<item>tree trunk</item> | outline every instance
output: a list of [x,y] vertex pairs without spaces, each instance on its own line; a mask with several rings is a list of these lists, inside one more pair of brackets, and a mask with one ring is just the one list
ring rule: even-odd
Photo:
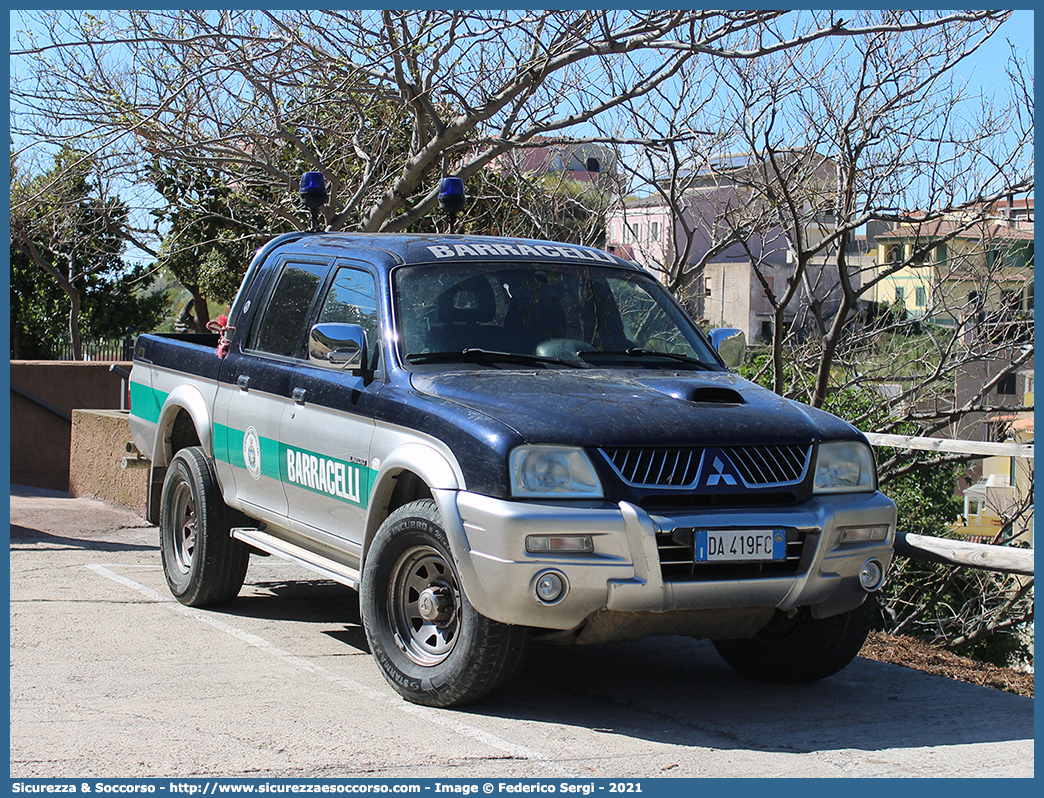
[[[72,281],[42,256],[34,243],[28,240],[23,240],[18,243],[21,250],[25,254],[34,262],[55,278],[63,291],[70,298],[69,324],[70,342],[72,346],[74,359],[82,360],[82,345],[79,332],[80,293]],[[70,273],[73,273],[73,265],[70,261]]]
[[210,321],[208,304],[206,299],[202,294],[198,286],[187,286],[188,289],[193,299],[193,307],[195,311],[195,328],[197,332],[202,333],[208,332],[207,326]]
[[10,309],[12,322],[11,328],[11,350],[10,354],[12,360],[22,360],[22,326],[19,320],[21,316],[16,295],[12,292],[13,301]]
[[79,331],[80,293],[70,282],[66,282],[62,286],[70,301],[69,320],[69,331],[74,360],[79,361],[83,359],[82,343]]

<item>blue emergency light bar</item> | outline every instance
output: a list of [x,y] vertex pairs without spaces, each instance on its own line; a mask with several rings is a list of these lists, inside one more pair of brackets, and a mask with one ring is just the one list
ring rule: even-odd
[[463,179],[456,177],[447,177],[442,179],[440,187],[439,198],[440,207],[451,216],[463,210],[465,201]]
[[310,171],[302,175],[300,186],[300,195],[306,207],[310,209],[317,209],[325,205],[329,198],[323,174],[317,171]]

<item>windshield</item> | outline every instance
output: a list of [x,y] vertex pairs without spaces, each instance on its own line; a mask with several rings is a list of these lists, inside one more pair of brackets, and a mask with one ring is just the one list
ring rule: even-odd
[[525,363],[579,367],[634,366],[668,368],[721,368],[706,341],[655,279],[638,272],[576,263],[474,262],[450,265],[445,263],[401,267],[395,271],[395,302],[400,336],[399,355],[408,366],[439,362]]

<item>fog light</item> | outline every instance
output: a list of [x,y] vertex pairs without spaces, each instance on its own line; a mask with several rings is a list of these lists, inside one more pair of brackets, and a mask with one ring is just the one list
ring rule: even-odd
[[861,585],[867,592],[874,592],[879,589],[883,581],[884,575],[884,567],[880,560],[876,558],[870,558],[864,562],[861,568],[859,576]]
[[854,527],[846,527],[841,529],[839,537],[839,542],[843,544],[850,543],[884,541],[888,538],[889,525],[874,525],[876,526]]
[[556,572],[548,571],[538,575],[535,585],[536,596],[543,602],[550,604],[559,600],[565,595],[567,583],[564,576]]
[[581,536],[527,536],[526,541],[526,550],[531,553],[545,553],[549,552],[562,553],[589,553],[594,551],[592,537],[585,535]]

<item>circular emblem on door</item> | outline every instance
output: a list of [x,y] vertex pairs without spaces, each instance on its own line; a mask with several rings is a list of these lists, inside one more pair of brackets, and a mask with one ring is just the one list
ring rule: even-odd
[[259,438],[255,429],[251,426],[245,432],[243,444],[243,454],[246,467],[249,472],[254,479],[260,479],[261,473],[261,451]]

